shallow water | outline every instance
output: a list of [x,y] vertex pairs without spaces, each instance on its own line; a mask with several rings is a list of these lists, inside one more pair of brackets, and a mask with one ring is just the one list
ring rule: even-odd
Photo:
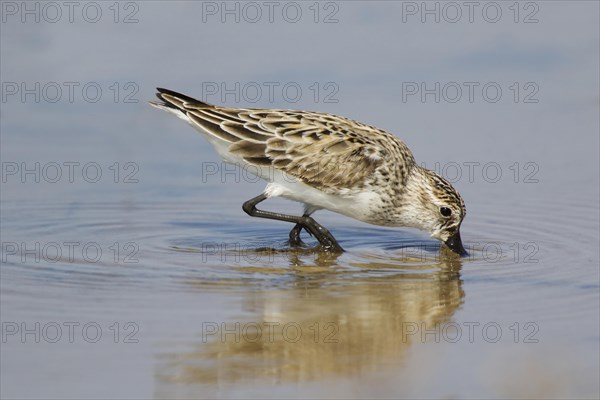
[[[454,183],[465,199],[468,213],[461,232],[469,257],[459,258],[420,231],[369,226],[325,211],[314,217],[331,231],[347,251],[337,257],[308,249],[292,250],[284,244],[291,225],[250,218],[241,209],[242,202],[260,193],[264,186],[242,171],[223,166],[201,136],[171,116],[145,106],[155,84],[164,82],[167,71],[145,71],[140,78],[139,104],[3,102],[1,147],[3,167],[1,199],[2,259],[0,288],[2,329],[1,388],[2,398],[189,398],[392,397],[597,398],[599,393],[599,248],[598,81],[588,63],[560,67],[586,82],[566,96],[557,83],[564,70],[552,70],[535,78],[544,91],[539,104],[402,104],[400,108],[389,99],[373,99],[372,110],[357,100],[352,78],[340,76],[340,104],[258,104],[254,106],[324,109],[390,129],[410,145],[418,161],[433,169],[439,162],[450,179],[457,163],[462,174]],[[148,5],[139,29],[149,36],[160,18],[158,5]],[[1,57],[11,79],[23,79],[5,56],[16,42],[11,25],[2,25],[9,49]],[[264,208],[298,213],[300,205],[278,199],[266,201]],[[559,32],[554,16],[565,11],[555,5],[545,13],[545,32]],[[389,81],[369,87],[375,93],[384,93]],[[593,14],[579,3],[572,15]],[[503,176],[481,171],[490,162]],[[124,69],[145,66],[142,55]],[[45,27],[36,26],[31,35],[41,40]],[[169,10],[184,21],[187,8]],[[207,73],[216,76],[220,69],[214,64]],[[184,75],[173,88],[185,88]],[[466,163],[477,163],[471,176]],[[113,48],[126,51],[115,38]],[[597,67],[597,46],[591,62]],[[295,38],[295,28],[283,35]]]
[[[64,202],[10,198],[21,189],[5,191],[2,212],[3,254],[2,279],[3,365],[6,394],[26,393],[34,397],[49,389],[57,397],[84,396],[90,389],[102,396],[195,397],[293,396],[300,384],[306,396],[397,396],[495,393],[507,396],[593,395],[597,391],[598,287],[597,281],[597,204],[593,196],[547,203],[532,196],[532,204],[494,204],[469,197],[470,211],[462,232],[470,256],[460,259],[420,232],[367,226],[324,212],[320,220],[336,234],[347,252],[339,256],[286,248],[287,224],[256,220],[243,215],[239,204],[243,194],[229,195],[236,184],[204,189],[201,183],[190,184],[190,191],[180,196],[146,196],[146,183],[130,188],[120,184],[103,192],[109,202],[64,188]],[[17,387],[21,379],[36,380],[36,387]],[[439,382],[433,387],[426,377],[433,375]],[[586,222],[569,223],[587,214]],[[469,384],[458,378],[475,375]],[[286,207],[286,202],[274,202],[273,207]],[[76,384],[56,384],[65,378]],[[73,323],[73,337],[69,338],[69,323]],[[57,338],[56,324],[63,335]]]

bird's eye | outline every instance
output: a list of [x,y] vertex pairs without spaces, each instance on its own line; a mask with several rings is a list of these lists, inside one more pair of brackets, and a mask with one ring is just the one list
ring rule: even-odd
[[445,217],[450,217],[452,214],[452,210],[450,208],[446,207],[441,207],[440,209],[440,213]]

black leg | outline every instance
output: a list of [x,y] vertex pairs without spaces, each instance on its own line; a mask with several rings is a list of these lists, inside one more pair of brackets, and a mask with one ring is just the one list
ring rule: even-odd
[[[302,229],[304,229],[304,228],[301,224],[297,223],[292,229],[289,234],[289,244],[293,247],[300,247],[305,246],[305,244],[300,237]],[[306,212],[303,215],[303,217],[310,217],[310,213]],[[311,235],[312,236],[311,232],[306,231]]]
[[[319,224],[311,217],[306,215],[301,216],[295,216],[284,214],[260,210],[256,208],[257,204],[268,198],[264,193],[258,196],[245,202],[242,208],[249,216],[278,220],[294,223],[297,224],[290,233],[290,239],[292,239],[292,233],[297,231],[297,237],[299,240],[299,235],[302,228],[314,236],[325,250],[340,252],[343,252],[343,250],[331,233],[325,228]],[[299,224],[300,228],[296,230],[296,229]]]
[[304,242],[302,240],[300,236],[303,226],[300,224],[296,224],[292,229],[289,234],[289,244],[293,247],[299,247],[304,246]]

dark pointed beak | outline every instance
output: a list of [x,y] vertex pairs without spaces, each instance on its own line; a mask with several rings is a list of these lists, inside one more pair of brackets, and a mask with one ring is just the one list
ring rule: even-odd
[[458,230],[454,235],[449,238],[445,243],[452,251],[460,255],[461,256],[467,256],[468,254],[466,250],[464,248],[461,240],[460,233]]

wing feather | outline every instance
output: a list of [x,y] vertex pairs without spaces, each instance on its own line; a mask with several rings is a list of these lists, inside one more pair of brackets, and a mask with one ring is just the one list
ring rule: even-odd
[[[210,121],[210,133],[221,136],[232,143],[228,149],[231,153],[242,158],[247,162],[259,166],[272,166],[313,186],[322,190],[337,190],[344,188],[360,187],[366,177],[373,173],[387,157],[384,150],[376,140],[368,137],[368,132],[364,126],[353,126],[349,120],[341,119],[320,119],[320,114],[314,113],[307,117],[308,113],[276,110],[261,111],[253,110],[237,110],[237,114],[233,115],[233,109],[222,110],[218,107],[215,111],[198,113],[190,112],[194,116]],[[215,124],[220,116],[223,116],[218,126],[222,133],[214,134]]]
[[258,166],[272,166],[316,188],[326,191],[339,191],[340,189],[361,187],[367,177],[374,173],[382,164],[392,162],[391,153],[396,153],[405,163],[397,167],[404,170],[414,164],[414,160],[406,145],[394,136],[382,130],[345,118],[322,113],[286,110],[242,109],[215,106],[171,91],[159,92],[158,97],[165,101],[164,106],[176,109],[188,117],[191,123],[196,125],[209,135],[228,143],[230,153],[243,159],[250,164]]
[[248,129],[245,125],[238,123],[234,123],[229,121],[225,121],[220,125],[222,129],[235,136],[242,140],[264,143],[269,136],[264,132],[259,132],[255,130]]
[[214,122],[211,118],[207,118],[205,114],[194,112],[188,112],[187,115],[192,123],[195,124],[205,131],[211,135],[220,139],[226,142],[234,143],[240,140],[239,138],[235,136],[230,134],[222,129],[219,123]]

